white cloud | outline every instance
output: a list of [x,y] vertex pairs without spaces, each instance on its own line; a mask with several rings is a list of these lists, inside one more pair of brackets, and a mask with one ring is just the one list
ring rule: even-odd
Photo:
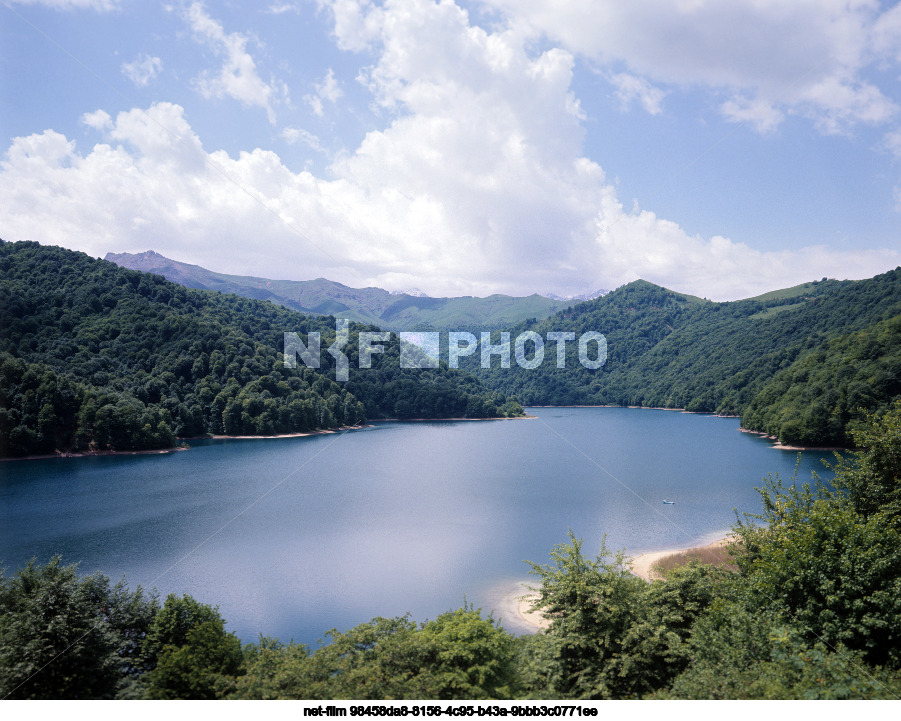
[[284,2],[271,5],[267,10],[268,13],[278,15],[290,12],[299,13],[301,8],[296,3]]
[[726,119],[733,122],[749,124],[761,133],[768,133],[774,131],[784,119],[784,113],[766,101],[758,98],[752,100],[737,96],[721,105],[721,111]]
[[139,87],[145,86],[161,72],[162,68],[162,60],[158,57],[153,57],[146,54],[141,54],[135,60],[130,63],[123,63],[121,67],[123,74]]
[[311,133],[303,129],[289,126],[285,128],[281,131],[280,136],[287,144],[292,145],[302,142],[314,150],[322,152],[323,148],[318,137]]
[[82,116],[81,121],[83,124],[96,130],[101,131],[112,127],[112,121],[109,114],[102,110],[99,109],[90,113],[86,113]]
[[881,57],[892,57],[897,61],[901,61],[901,5],[896,5],[880,16],[874,26],[873,37],[874,49]]
[[846,82],[834,77],[829,77],[807,88],[801,95],[802,99],[809,102],[807,114],[813,118],[821,131],[828,134],[844,132],[858,122],[880,125],[890,120],[897,113],[897,106],[882,94],[880,90],[871,84],[862,82],[856,83]]
[[316,91],[315,95],[308,95],[304,96],[304,101],[310,105],[316,115],[321,117],[324,113],[323,100],[334,103],[342,97],[343,93],[335,76],[333,71],[330,67],[322,82],[315,85]]
[[671,288],[716,300],[738,299],[824,277],[855,279],[870,277],[901,264],[901,253],[896,249],[878,249],[855,251],[843,251],[821,246],[779,251],[762,251],[717,235],[708,240],[686,234],[677,224],[661,219],[649,211],[624,214],[613,197],[606,200],[598,220],[598,243],[614,286],[639,277]]
[[657,0],[483,0],[487,4],[503,10],[518,31],[546,36],[602,65],[629,67],[629,75],[679,87],[703,86],[732,96],[721,106],[728,119],[749,122],[764,133],[773,129],[789,110],[811,117],[824,133],[842,132],[857,123],[880,124],[896,113],[898,108],[880,89],[861,80],[861,70],[876,60],[884,60],[893,55],[901,61],[901,12],[897,6],[881,14],[880,4],[872,0],[691,0],[661,3]]
[[626,108],[637,100],[647,112],[653,115],[659,114],[662,110],[661,103],[665,94],[662,90],[653,86],[645,79],[626,73],[618,73],[610,76],[610,80],[617,90],[617,96]]
[[[113,120],[96,112],[84,116],[85,124],[104,131],[106,141],[82,152],[67,137],[51,131],[14,140],[0,169],[0,214],[3,238],[28,238],[102,253],[152,249],[226,272],[290,278],[328,277],[354,286],[419,287],[431,295],[520,293],[549,288],[563,295],[594,287],[611,287],[641,277],[684,291],[719,299],[745,296],[825,276],[866,277],[901,263],[901,251],[889,250],[843,252],[820,248],[765,253],[722,237],[699,238],[645,210],[625,211],[600,166],[583,155],[581,112],[571,89],[574,55],[557,47],[531,53],[527,35],[510,28],[490,32],[472,25],[466,12],[453,4],[395,0],[378,7],[342,0],[335,4],[336,41],[346,46],[365,42],[375,61],[362,74],[378,103],[392,113],[384,130],[369,132],[356,150],[334,161],[327,179],[288,169],[276,153],[259,149],[232,156],[223,151],[207,152],[179,106],[165,103],[121,113]],[[309,132],[292,126],[281,131],[285,142],[319,143]]]
[[339,49],[357,52],[365,50],[378,37],[378,27],[383,11],[379,8],[373,6],[371,0],[316,0],[319,10],[326,9],[332,13],[335,27],[335,36]]
[[248,38],[240,33],[226,34],[221,24],[210,16],[202,2],[193,2],[185,12],[185,18],[199,40],[205,43],[225,60],[218,74],[204,73],[196,79],[195,83],[199,91],[206,97],[230,97],[238,100],[246,106],[255,106],[265,109],[270,122],[275,123],[274,107],[280,96],[287,98],[287,88],[284,84],[274,80],[269,83],[264,82],[257,73],[255,60],[246,50]]
[[[32,238],[101,255],[113,251],[153,249],[177,258],[225,271],[294,278],[331,277],[353,285],[408,286],[412,280],[434,295],[496,292],[528,293],[538,288],[614,287],[639,277],[712,298],[737,298],[823,276],[867,277],[901,262],[898,251],[883,250],[844,252],[816,247],[796,251],[762,252],[718,236],[707,240],[687,235],[678,225],[646,211],[625,212],[611,187],[602,184],[598,170],[585,166],[583,182],[597,193],[595,210],[583,209],[591,233],[558,232],[536,256],[533,236],[517,243],[517,237],[493,237],[494,245],[465,234],[453,211],[461,210],[427,194],[410,198],[394,186],[377,193],[346,178],[326,182],[306,172],[293,173],[271,152],[256,150],[233,159],[223,152],[206,153],[177,106],[159,103],[148,110],[120,113],[108,135],[121,145],[98,144],[82,155],[73,142],[52,131],[15,140],[0,167],[0,185],[8,190],[0,198],[5,238]],[[530,214],[522,201],[514,210],[528,214],[517,224],[502,210],[488,219],[510,235],[527,234],[546,208]],[[558,213],[543,229],[551,232],[566,213]],[[486,206],[500,197],[489,191]]]
[[333,71],[330,67],[322,83],[316,86],[318,94],[323,98],[333,103],[337,101],[343,94],[335,77]]
[[895,130],[886,134],[884,138],[884,145],[887,150],[892,153],[896,159],[901,159],[901,130]]

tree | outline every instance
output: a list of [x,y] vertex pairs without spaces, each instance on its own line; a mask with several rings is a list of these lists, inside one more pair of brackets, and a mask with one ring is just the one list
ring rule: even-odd
[[247,674],[237,681],[234,698],[336,699],[465,699],[510,698],[513,679],[513,638],[490,617],[483,619],[479,611],[465,606],[418,626],[407,617],[377,618],[344,632],[333,630],[327,634],[330,642],[310,655],[306,647],[295,644],[285,645],[266,638],[246,650]]
[[604,542],[595,560],[588,559],[582,553],[582,542],[570,532],[570,544],[558,544],[551,552],[554,563],[545,566],[530,562],[533,572],[541,578],[542,583],[535,606],[551,619],[547,633],[554,637],[554,663],[557,669],[551,674],[552,692],[567,698],[606,698],[616,695],[618,684],[612,661],[622,653],[624,638],[638,611],[646,583],[629,572],[623,553],[610,554]]
[[125,691],[136,672],[134,658],[142,642],[145,630],[157,607],[155,596],[145,597],[141,589],[131,593],[121,584],[110,590],[108,578],[98,573],[79,579],[76,565],[62,566],[60,558],[56,557],[45,566],[38,566],[33,560],[10,579],[0,576],[0,697],[44,699],[95,699],[112,698]]
[[381,699],[428,698],[419,688],[417,680],[427,657],[427,650],[416,632],[416,624],[406,616],[394,618],[376,618],[342,633],[334,630],[327,633],[330,643],[316,651],[304,668],[305,674],[297,678],[289,696],[293,698]]
[[730,585],[729,572],[711,565],[704,565],[693,562],[668,572],[666,580],[658,580],[646,586],[642,602],[622,640],[620,655],[611,661],[611,669],[616,679],[616,692],[619,697],[637,697],[668,686],[689,664],[691,657],[690,641],[696,621]]
[[236,676],[242,672],[242,654],[240,642],[235,635],[224,630],[225,623],[216,607],[201,603],[185,593],[181,598],[171,593],[149,627],[144,646],[143,663],[150,670],[145,679],[146,697],[158,699],[209,699],[225,695],[232,687]]
[[240,640],[233,634],[225,631],[222,619],[201,622],[187,631],[184,643],[179,646],[166,644],[159,653],[156,666],[148,675],[146,685],[146,697],[152,699],[193,699],[206,700],[224,697],[234,688],[236,677],[241,674],[243,657]]
[[691,661],[684,672],[676,678],[669,689],[661,689],[649,698],[671,699],[896,699],[901,692],[901,681],[890,672],[868,666],[860,655],[841,646],[832,647],[822,642],[809,642],[802,631],[789,620],[775,613],[752,610],[749,604],[740,598],[742,591],[737,585],[736,596],[718,601],[696,623],[689,645]]
[[142,661],[150,671],[156,666],[157,658],[165,646],[181,647],[187,643],[189,631],[207,622],[222,621],[218,608],[199,602],[185,593],[181,598],[174,594],[168,594],[163,605],[156,614],[148,629],[142,651]]
[[480,611],[465,607],[443,614],[434,620],[423,624],[419,635],[422,641],[430,647],[430,667],[428,688],[429,698],[448,699],[470,699],[509,698],[514,678],[512,663],[513,657],[512,637],[497,624],[493,617],[482,618]]
[[745,552],[736,557],[751,592],[748,598],[753,607],[784,615],[791,619],[810,642],[820,641],[832,649],[840,644],[861,652],[869,663],[901,668],[901,536],[884,514],[876,514],[868,518],[859,515],[847,498],[821,486],[811,490],[811,485],[784,487],[778,479],[769,479],[764,489],[766,527],[742,523],[737,527]]
[[860,450],[855,453],[852,462],[840,457],[835,467],[836,477],[833,484],[846,494],[857,513],[868,518],[878,513],[884,514],[894,526],[901,531],[901,400],[882,416],[868,415],[865,425],[852,431],[855,444]]
[[244,646],[244,661],[246,672],[237,679],[231,698],[251,700],[288,699],[300,699],[307,698],[307,687],[304,682],[307,676],[308,668],[309,649],[306,645],[293,643],[283,644],[277,639],[261,636],[259,643]]

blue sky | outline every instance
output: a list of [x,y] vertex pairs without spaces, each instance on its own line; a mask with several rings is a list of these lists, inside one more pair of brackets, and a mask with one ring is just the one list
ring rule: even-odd
[[420,288],[432,295],[551,292],[566,295],[618,286],[637,277],[716,300],[735,299],[821,277],[864,278],[901,264],[901,5],[864,0],[481,0],[324,0],[148,3],[123,0],[48,0],[0,4],[0,238],[62,245],[94,255],[148,250],[224,272],[296,279],[325,277],[357,287]]

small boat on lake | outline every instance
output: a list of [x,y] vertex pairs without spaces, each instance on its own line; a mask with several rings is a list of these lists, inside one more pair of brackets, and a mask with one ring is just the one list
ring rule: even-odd
[[663,504],[671,505],[675,504],[675,501],[663,500]]

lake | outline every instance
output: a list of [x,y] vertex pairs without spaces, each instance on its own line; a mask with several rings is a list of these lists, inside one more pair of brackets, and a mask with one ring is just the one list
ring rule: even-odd
[[[511,600],[529,578],[527,560],[547,564],[552,546],[566,541],[569,528],[584,541],[583,551],[594,556],[606,534],[608,548],[638,552],[703,543],[725,534],[739,512],[760,511],[756,488],[768,472],[791,477],[798,454],[774,449],[768,440],[738,431],[739,419],[659,410],[616,408],[529,408],[536,420],[377,423],[359,430],[298,438],[192,441],[190,451],[156,455],[131,455],[7,462],[0,465],[0,561],[9,574],[35,556],[42,563],[57,553],[87,573],[98,569],[115,581],[124,575],[130,585],[154,586],[162,593],[188,593],[203,602],[218,605],[229,626],[244,641],[256,641],[260,633],[313,644],[330,628],[346,629],[377,616],[411,615],[421,621],[468,603],[496,614],[510,631],[524,631]],[[811,469],[829,477],[819,461],[832,453],[804,452],[798,478],[809,481]]]

